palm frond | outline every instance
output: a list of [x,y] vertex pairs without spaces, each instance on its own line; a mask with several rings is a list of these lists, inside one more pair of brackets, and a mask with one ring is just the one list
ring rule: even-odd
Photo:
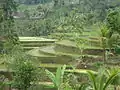
[[110,76],[107,80],[104,86],[103,90],[107,90],[105,89],[111,84],[113,80],[118,74],[117,72],[115,73],[114,73],[111,75]]
[[93,82],[93,86],[94,90],[98,90],[96,80],[95,76],[92,72],[88,71],[88,74],[91,81]]
[[56,73],[56,77],[55,78],[57,87],[59,87],[61,83],[61,67],[58,67]]
[[46,71],[45,69],[46,73],[50,79],[51,79],[55,86],[56,86],[56,84],[55,75],[51,72],[47,70]]

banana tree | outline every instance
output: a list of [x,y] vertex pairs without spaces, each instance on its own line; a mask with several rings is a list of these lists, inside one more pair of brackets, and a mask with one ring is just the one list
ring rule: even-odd
[[51,72],[47,70],[46,71],[45,69],[46,73],[53,83],[55,88],[57,88],[57,90],[60,90],[61,88],[61,86],[63,82],[63,78],[66,67],[66,65],[62,66],[64,67],[58,67],[56,73],[57,74],[54,74]]

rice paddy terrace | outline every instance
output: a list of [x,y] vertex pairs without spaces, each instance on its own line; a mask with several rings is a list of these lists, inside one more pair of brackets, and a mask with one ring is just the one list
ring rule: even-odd
[[[38,63],[36,64],[40,66],[38,67],[43,67],[48,69],[54,72],[56,69],[56,68],[65,64],[67,65],[67,69],[66,72],[73,73],[77,73],[86,74],[86,70],[89,69],[95,70],[95,63],[104,61],[103,60],[103,52],[104,52],[100,46],[100,42],[99,38],[95,37],[87,37],[89,41],[89,44],[84,47],[83,51],[83,55],[81,55],[81,51],[80,50],[74,41],[66,40],[59,40],[61,41],[52,40],[55,41],[50,43],[50,44],[43,46],[40,45],[39,48],[37,45],[36,48],[32,48],[26,51],[26,53],[32,56],[38,58],[32,62]],[[106,63],[111,66],[112,65],[116,65],[116,66],[120,64],[119,57],[120,56],[112,56],[114,57],[109,57],[109,63]],[[49,86],[51,86],[47,84],[47,86],[44,84],[47,83],[53,84],[45,80],[39,83],[44,86],[44,89],[45,90],[46,90],[45,87]],[[76,69],[75,70],[71,70],[75,65]],[[116,59],[115,63],[113,63],[115,59],[116,57]],[[46,40],[48,41],[51,39]],[[81,58],[82,56],[82,60]],[[48,90],[50,90],[49,88]]]
[[[76,66],[78,65],[78,68],[85,68],[87,64],[88,68],[90,67],[88,66],[92,66],[97,62],[102,62],[103,60],[103,52],[104,52],[101,46],[101,38],[100,33],[97,27],[89,27],[84,30],[83,34],[80,34],[79,37],[82,40],[84,40],[84,42],[79,44],[79,49],[77,44],[76,46],[76,42],[73,41],[74,33],[65,33],[63,34],[62,32],[57,33],[53,33],[52,36],[55,37],[60,37],[62,35],[66,36],[66,40],[58,40],[48,39],[45,41],[39,42],[37,44],[37,40],[34,44],[34,45],[30,44],[28,46],[23,44],[23,47],[25,48],[32,48],[31,49],[27,50],[27,53],[32,56],[37,58],[37,60],[36,62],[41,64],[50,64],[51,67],[51,64],[55,65],[55,66],[60,64],[61,65],[66,64],[72,66],[70,65]],[[110,56],[106,57],[109,59],[109,64],[115,64],[119,65],[120,63],[119,59],[118,61],[119,55],[117,56]],[[80,51],[81,45],[82,44],[83,44],[82,47],[83,48],[82,55],[81,54],[81,49]],[[38,44],[41,44],[40,46],[34,46]],[[42,43],[43,42],[47,44],[42,45]],[[117,62],[113,63],[115,59],[115,61]],[[31,47],[35,47],[35,48],[33,48]],[[79,66],[78,63],[78,61],[79,62]],[[39,37],[38,40],[40,39]],[[82,56],[82,61],[81,59]]]
[[24,49],[25,50],[29,50],[43,46],[50,45],[54,43],[55,43],[56,40],[52,39],[47,39],[39,37],[19,37],[20,42]]
[[[50,37],[54,38],[64,36],[64,40],[49,39],[38,37],[19,37],[19,39],[26,53],[27,53],[32,56],[37,58],[38,61],[35,62],[39,63],[56,64],[66,64],[70,65],[79,61],[76,60],[80,60],[82,56],[82,58],[85,64],[89,62],[89,63],[94,61],[94,62],[98,61],[102,61],[103,51],[101,47],[101,40],[100,31],[99,31],[97,26],[95,25],[96,26],[92,26],[85,29],[83,33],[78,35],[79,39],[83,40],[83,43],[79,43],[82,44],[83,52],[81,56],[81,49],[80,51],[81,45],[79,45],[79,49],[77,44],[76,46],[76,42],[74,42],[75,33],[64,33],[60,32],[56,33],[52,33]],[[115,57],[110,58],[112,59],[116,59],[116,55]],[[118,58],[117,61],[119,62]],[[118,55],[117,57],[119,57]]]
[[[75,42],[67,40],[57,41],[53,39],[48,39],[36,37],[19,37],[21,44],[23,47],[26,53],[32,56],[38,58],[32,61],[35,63],[37,64],[35,65],[40,65],[37,67],[41,67],[46,68],[52,71],[55,71],[57,67],[62,66],[64,65],[62,64],[67,64],[67,69],[68,69],[72,68],[72,64],[73,65],[77,62],[75,62],[76,58],[80,58],[81,57],[80,52],[80,51],[76,45]],[[44,90],[49,90],[50,90],[49,88],[46,89],[45,86],[47,87],[53,85],[53,83],[49,82],[45,80],[46,81],[41,81],[40,84],[43,85],[43,88],[42,87],[38,87],[43,89],[40,89],[43,90],[44,87]],[[87,70],[81,69],[77,69],[73,71],[71,70],[66,70],[66,72],[72,73],[76,72],[74,73],[84,73],[82,74],[86,73]],[[1,65],[2,64],[4,64],[4,62],[0,62],[0,68],[0,73],[5,74],[7,74],[8,73],[5,67],[6,66]],[[86,53],[86,51],[83,52]],[[51,90],[54,90],[52,88]],[[73,63],[74,61],[74,64]]]
[[[38,37],[19,37],[21,44],[23,47],[26,53],[38,59],[33,60],[34,63],[40,64],[42,63],[41,67],[47,67],[46,66],[46,64],[48,65],[47,68],[49,67],[48,63],[49,65],[50,63],[50,69],[52,65],[56,65],[55,66],[54,68],[60,65],[66,64],[72,66],[70,65],[77,66],[78,64],[78,68],[85,68],[87,64],[89,69],[89,66],[93,66],[94,62],[99,62],[103,61],[103,49],[101,47],[101,38],[95,30],[97,29],[95,28],[91,28],[91,31],[89,29],[85,29],[82,35],[79,35],[79,38],[82,40],[84,40],[83,45],[82,54],[81,56],[81,51],[80,49],[81,45],[79,45],[79,49],[77,44],[76,46],[76,42],[73,41],[73,39],[74,35],[70,33],[64,33],[67,38],[65,39],[67,40],[58,40],[60,41],[53,39],[49,39]],[[114,59],[117,61],[113,64],[118,65],[120,64],[119,61],[120,63],[119,59],[118,61],[119,56],[114,56],[116,57],[107,57],[109,58],[109,62],[111,60],[111,62],[114,62]],[[64,34],[62,33],[54,33],[51,35],[57,35],[59,38],[59,35]],[[94,30],[94,33],[91,32],[93,32]],[[69,38],[70,40],[67,39]],[[79,65],[78,63],[79,61]],[[109,63],[110,64],[111,64],[110,62]],[[45,63],[45,66],[44,65]]]
[[[91,34],[89,30],[87,30],[81,35],[79,35],[79,38],[85,42],[81,43],[78,46],[76,43],[73,39],[74,35],[70,33],[66,33],[67,38],[63,40],[49,39],[38,37],[19,37],[19,39],[24,50],[27,54],[32,56],[35,57],[35,60],[33,60],[33,63],[37,65],[39,67],[46,68],[53,72],[55,72],[56,68],[65,64],[67,65],[66,73],[75,73],[86,74],[87,69],[92,70],[96,70],[96,67],[100,65],[103,61],[103,50],[101,47],[101,38],[96,32],[92,33]],[[120,64],[120,59],[119,61],[120,56],[119,55],[117,56],[112,56],[108,57],[108,60],[107,65],[112,65],[119,66]],[[41,90],[50,90],[48,86],[51,86],[51,83],[52,85],[54,84],[50,82],[46,80],[46,76],[43,80],[44,81],[40,81],[40,84],[44,86],[42,87],[44,88],[38,86],[38,88],[42,88]],[[1,57],[0,60],[0,73],[8,73],[4,64],[4,59],[3,61]],[[58,37],[62,34],[63,36],[63,33],[52,33]],[[75,66],[75,70],[71,69]],[[81,52],[81,46],[82,48],[82,55]],[[47,89],[44,87],[48,87]],[[53,90],[52,88],[51,90]]]
[[[29,51],[28,50],[28,54],[33,55],[31,56],[38,57],[40,61],[40,62],[45,63],[64,64],[70,64],[73,60],[74,62],[76,58],[80,58],[81,57],[81,53],[79,48],[78,48],[74,42],[66,40],[61,40],[63,41],[60,41],[48,46],[45,46],[33,49]],[[95,53],[93,49],[90,49],[88,48],[84,50],[83,51],[84,56],[93,57],[97,57],[97,53],[99,57],[100,54],[101,55],[102,50],[100,49],[95,49]],[[92,54],[91,52],[92,50]]]
[[[100,46],[100,38],[98,37],[93,37],[89,36],[85,38],[89,43],[84,45],[84,47],[82,55],[81,56],[81,51],[78,47],[74,41],[66,40],[62,40],[58,41],[54,39],[48,39],[37,37],[19,37],[21,44],[23,47],[26,53],[36,58],[33,62],[40,67],[46,68],[54,72],[55,71],[57,67],[62,66],[65,64],[67,65],[67,69],[66,72],[75,73],[80,73],[85,74],[88,68],[94,70],[96,61],[97,62],[102,62],[103,60],[103,51],[101,47]],[[114,56],[116,57],[111,57],[110,56],[108,65],[120,65],[119,56]],[[5,66],[2,65],[3,62],[1,60],[0,65],[0,71],[3,73],[7,73],[6,69],[5,71]],[[52,84],[52,83],[44,81],[40,82],[41,85],[42,83],[43,87],[45,83],[49,83]],[[75,65],[76,69],[74,71],[70,70],[68,70],[74,67]],[[46,90],[51,90],[49,89],[43,89]],[[117,60],[114,62],[115,58]],[[80,38],[84,38],[84,35],[83,37]],[[49,86],[48,84],[46,85]],[[111,59],[111,63],[110,61]]]
[[[81,51],[73,41],[67,40],[56,41],[56,40],[50,44],[49,44],[45,46],[43,46],[37,47],[27,51],[26,53],[32,56],[37,58],[37,60],[33,62],[41,63],[44,64],[48,64],[47,68],[49,67],[49,63],[51,67],[52,64],[56,66],[57,65],[61,65],[66,64],[70,66],[73,65],[73,66],[77,66],[78,62],[79,62],[78,68],[85,68],[87,64],[88,66],[88,67],[93,65],[94,62],[102,62],[103,60],[103,52],[104,52],[100,46],[100,43],[98,38],[92,37],[94,38],[90,37],[89,38],[88,40],[90,40],[88,45],[85,45],[83,50],[83,52],[81,56]],[[109,58],[110,61],[110,58],[112,59],[115,57],[111,57]],[[119,64],[119,60],[116,64]],[[117,59],[119,57],[118,55]],[[81,59],[82,56],[82,61]],[[99,47],[98,45],[99,43]],[[43,65],[42,67],[44,67]]]
[[[54,68],[53,67],[55,68],[60,65],[66,64],[70,66],[72,65],[76,65],[81,58],[82,57],[85,62],[79,62],[82,63],[79,65],[81,65],[79,68],[84,68],[84,67],[88,61],[91,62],[96,61],[96,58],[99,62],[100,61],[102,60],[102,56],[101,56],[103,52],[103,50],[99,47],[95,46],[96,47],[92,47],[91,44],[93,44],[94,43],[90,41],[90,45],[86,45],[85,46],[83,51],[83,55],[81,55],[81,51],[80,50],[75,43],[75,42],[68,40],[64,40],[58,41],[54,39],[48,39],[37,37],[19,37],[21,44],[23,47],[26,53],[38,59],[33,60],[33,62],[37,64],[42,64],[39,66],[43,67],[52,68],[50,67]],[[97,40],[98,42],[97,38],[95,38],[96,40],[95,39],[95,43],[94,45],[98,44],[99,42],[96,43]],[[89,37],[89,39],[94,41],[94,38]],[[82,66],[81,64],[85,64],[83,65]],[[86,39],[88,40],[87,37]],[[53,65],[55,66],[52,66]]]

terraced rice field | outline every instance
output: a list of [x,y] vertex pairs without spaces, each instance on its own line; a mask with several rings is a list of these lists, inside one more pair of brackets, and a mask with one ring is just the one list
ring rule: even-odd
[[47,39],[39,37],[19,37],[21,44],[25,50],[29,50],[43,46],[54,44],[53,43],[57,40],[53,39]]
[[[100,39],[101,37],[92,36],[90,35],[86,35],[89,33],[85,33],[84,35],[79,38],[83,39],[89,43],[87,44],[82,45],[84,46],[82,52],[82,56],[81,53],[80,46],[78,47],[74,41],[66,40],[56,41],[58,40],[52,39],[48,39],[37,37],[19,37],[21,44],[23,47],[26,53],[36,58],[36,59],[32,61],[40,68],[45,68],[50,70],[51,71],[55,72],[55,70],[59,67],[64,65],[65,64],[67,65],[67,69],[66,72],[69,73],[86,73],[86,69],[92,69],[95,67],[95,63],[103,62],[103,51],[100,45]],[[120,65],[120,62],[118,58],[120,57],[120,56],[114,57],[108,57],[109,59],[109,63],[107,62],[106,64],[109,66],[113,65]],[[1,71],[5,69],[6,69],[4,65],[4,61],[2,62],[1,60],[0,65],[0,67]],[[46,86],[43,84],[47,83],[47,86],[49,86],[48,83],[51,85],[53,83],[44,81],[39,83],[44,86]],[[114,60],[118,61],[115,64],[114,62],[113,64]],[[74,70],[72,70],[74,66],[75,67],[77,68]]]

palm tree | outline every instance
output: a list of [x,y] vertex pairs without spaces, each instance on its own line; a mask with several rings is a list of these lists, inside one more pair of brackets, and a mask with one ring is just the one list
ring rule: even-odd
[[108,29],[107,29],[106,25],[102,24],[104,25],[100,25],[103,27],[100,27],[100,42],[103,49],[103,58],[105,64],[106,58],[106,52],[107,42],[108,38],[107,37],[108,33]]

